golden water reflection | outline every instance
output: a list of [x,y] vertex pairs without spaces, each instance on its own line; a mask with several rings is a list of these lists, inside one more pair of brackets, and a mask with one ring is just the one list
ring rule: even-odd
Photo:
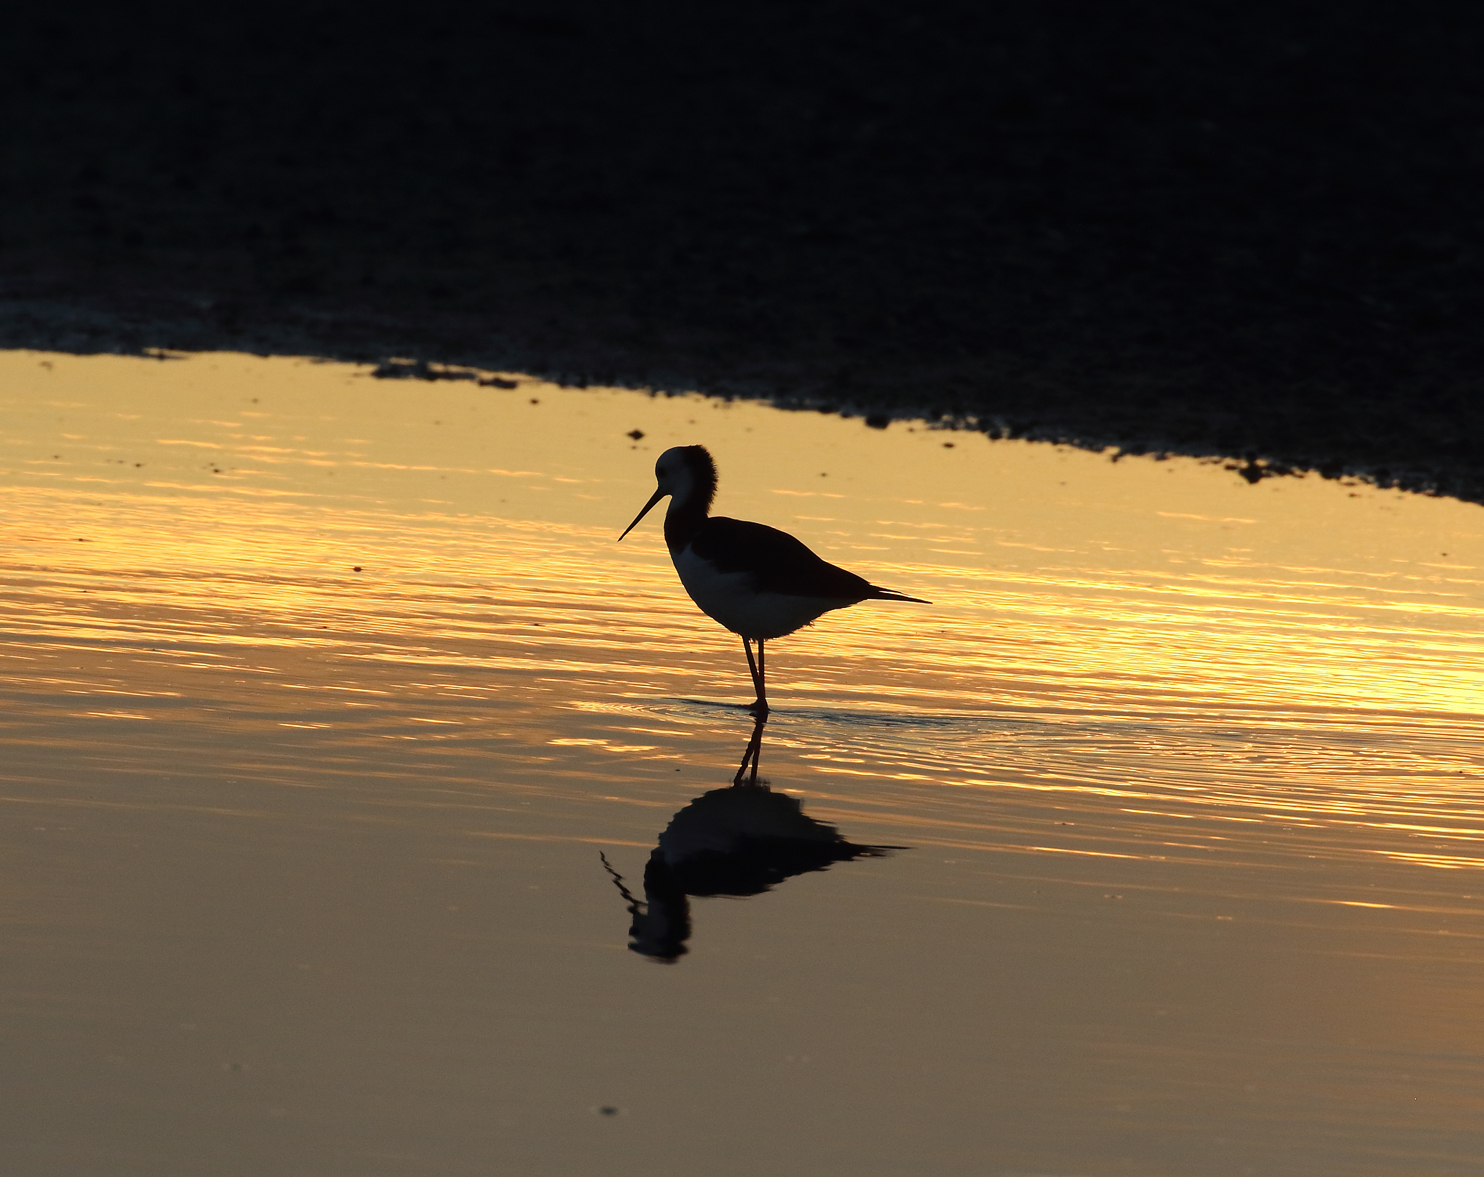
[[[417,1116],[445,1116],[479,1161],[524,1171],[690,1172],[722,1144],[671,1119],[660,1156],[641,1109],[661,1102],[716,1126],[722,1088],[696,1071],[695,1043],[731,1058],[797,1145],[809,1115],[835,1126],[857,1171],[1112,1171],[1239,1172],[1300,1151],[1304,1173],[1396,1172],[1386,1157],[1465,1154],[1478,1140],[1481,788],[1484,527],[1478,507],[1311,479],[1247,483],[1216,465],[1101,456],[941,431],[609,390],[376,380],[357,367],[221,355],[169,361],[18,353],[0,357],[5,635],[0,790],[13,814],[0,907],[19,973],[4,998],[49,1104],[27,1113],[25,1172],[158,1172],[165,1130],[86,1128],[96,1164],[62,1143],[81,1131],[45,1107],[145,1099],[239,1147],[233,1159],[196,1152],[178,1171],[282,1170],[284,1157],[319,1156],[316,1172],[382,1172],[359,1145],[324,1163],[324,1123],[367,1133],[387,1155],[430,1148],[424,1172],[466,1171],[415,1136]],[[758,903],[711,902],[682,969],[632,972],[597,849],[629,880],[642,876],[658,832],[735,762],[751,691],[732,637],[692,610],[654,528],[614,543],[667,446],[701,441],[718,457],[721,512],[785,527],[832,560],[936,604],[859,606],[770,648],[769,796],[863,847],[913,845],[911,855],[795,878]],[[101,1002],[122,1021],[215,1022],[215,1045],[97,1045],[83,1028]],[[261,1106],[296,1122],[290,1143],[261,1140],[218,1057],[256,1042]],[[630,1091],[632,1142],[560,1112],[590,1088],[594,1106]],[[796,1170],[741,1127],[731,1145],[755,1172]],[[430,992],[474,1020],[485,1054],[421,1000]],[[603,1016],[617,994],[645,1045]],[[391,1058],[410,1059],[418,1094],[398,1082]],[[1210,1165],[1211,1137],[1247,1134]],[[588,1077],[551,1059],[593,1059]]]
[[691,800],[670,818],[644,868],[642,900],[631,892],[603,854],[600,858],[625,902],[631,918],[630,949],[657,962],[672,963],[687,953],[692,930],[690,898],[749,897],[765,893],[788,879],[863,857],[876,857],[906,848],[853,844],[829,824],[806,815],[798,799],[773,790],[758,777],[766,716],[757,718],[740,765],[731,782]]

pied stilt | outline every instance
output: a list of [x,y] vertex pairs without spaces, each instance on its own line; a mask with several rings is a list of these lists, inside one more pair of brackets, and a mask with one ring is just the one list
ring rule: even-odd
[[[870,600],[928,602],[870,584],[862,577],[824,561],[794,536],[762,524],[708,515],[718,483],[713,458],[702,445],[668,448],[656,462],[657,490],[619,538],[624,538],[664,496],[672,497],[664,522],[665,540],[683,587],[700,609],[724,627],[741,636],[756,694],[752,710],[768,712],[765,684],[764,642],[795,632],[828,611]],[[755,660],[751,643],[758,644]]]

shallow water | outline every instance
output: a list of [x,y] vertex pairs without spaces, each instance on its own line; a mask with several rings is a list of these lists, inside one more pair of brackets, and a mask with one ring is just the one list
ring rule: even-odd
[[[914,427],[607,390],[375,380],[351,366],[221,355],[171,361],[17,354],[0,357],[5,556],[0,858],[4,1079],[0,1161],[16,1177],[257,1174],[1473,1174],[1484,1151],[1484,1016],[1480,1017],[1484,519],[1477,507],[1310,479],[1246,483],[1220,466],[1097,455]],[[673,577],[656,516],[613,542],[653,489],[652,461],[668,445],[701,441],[718,457],[721,512],[785,527],[837,563],[935,604],[863,604],[769,647],[773,718],[762,735],[760,787],[727,790],[752,732],[741,643],[696,612]],[[667,826],[665,870],[645,866]],[[679,898],[686,886],[753,896]]]

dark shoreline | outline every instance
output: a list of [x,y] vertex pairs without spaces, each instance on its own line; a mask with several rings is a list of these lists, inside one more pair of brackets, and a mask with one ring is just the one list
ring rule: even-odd
[[1124,3],[858,3],[611,6],[577,2],[481,9],[434,3],[404,9],[257,5],[251,12],[61,2],[23,15],[0,50],[7,174],[0,214],[0,345],[69,351],[242,350],[372,361],[398,356],[589,383],[703,392],[886,416],[921,414],[994,432],[1106,448],[1235,457],[1251,478],[1297,468],[1484,502],[1484,70],[1484,10],[1437,6]]

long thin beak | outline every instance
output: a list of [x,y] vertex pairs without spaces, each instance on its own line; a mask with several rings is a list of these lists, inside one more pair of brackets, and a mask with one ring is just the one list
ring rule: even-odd
[[619,542],[630,532],[657,503],[669,493],[658,488],[654,494],[635,518],[619,537]]

